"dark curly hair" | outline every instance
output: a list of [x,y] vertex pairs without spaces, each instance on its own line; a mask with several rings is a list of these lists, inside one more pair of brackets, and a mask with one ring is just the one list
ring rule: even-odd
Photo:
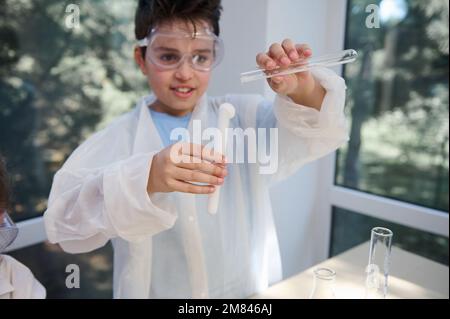
[[135,16],[135,35],[137,40],[143,39],[147,36],[150,29],[163,22],[175,20],[183,20],[192,24],[195,31],[195,22],[201,20],[209,22],[213,28],[213,31],[218,37],[220,32],[219,27],[219,22],[222,9],[221,0],[139,0]]
[[6,165],[5,161],[1,155],[0,156],[0,212],[9,208],[10,202],[9,180],[8,179],[6,169]]

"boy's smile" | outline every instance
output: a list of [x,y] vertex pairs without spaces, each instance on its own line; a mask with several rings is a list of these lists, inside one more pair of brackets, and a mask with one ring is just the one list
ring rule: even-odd
[[176,96],[182,99],[184,99],[188,98],[192,96],[195,89],[195,88],[189,86],[179,85],[181,86],[176,86],[171,88],[174,92]]

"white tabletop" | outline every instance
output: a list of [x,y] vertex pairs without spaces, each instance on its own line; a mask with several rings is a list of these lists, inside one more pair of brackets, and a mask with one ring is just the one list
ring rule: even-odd
[[[346,299],[353,299],[364,298],[365,268],[367,264],[369,251],[369,242],[366,242],[319,264],[299,274],[274,285],[261,294],[256,295],[251,298],[284,299],[301,299],[308,298],[312,288],[313,280],[313,270],[317,267],[328,267],[336,271],[335,289],[337,298]],[[389,291],[388,298],[417,299],[449,299],[449,268],[443,265],[393,246],[391,254],[391,263],[389,281]]]

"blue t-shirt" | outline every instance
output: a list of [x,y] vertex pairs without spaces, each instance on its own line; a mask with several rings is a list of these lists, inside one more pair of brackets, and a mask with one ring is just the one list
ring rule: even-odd
[[170,135],[173,129],[178,128],[187,128],[192,114],[191,112],[183,116],[179,117],[173,116],[165,113],[157,112],[149,108],[154,123],[157,129],[165,148],[166,147],[181,140],[180,136],[178,140],[170,140]]

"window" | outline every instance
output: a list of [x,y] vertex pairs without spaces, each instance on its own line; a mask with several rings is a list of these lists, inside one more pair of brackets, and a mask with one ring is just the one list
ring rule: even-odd
[[130,109],[145,91],[146,83],[134,65],[133,54],[133,19],[136,2],[131,0],[117,2],[105,1],[79,1],[80,28],[67,28],[66,23],[66,5],[60,1],[21,1],[5,0],[0,11],[0,40],[2,44],[0,51],[0,151],[7,159],[9,172],[14,186],[14,210],[11,216],[16,222],[41,215],[45,209],[53,175],[76,147],[92,133],[121,113]]
[[[423,1],[388,0],[376,1],[349,0],[346,47],[356,49],[360,55],[358,61],[346,67],[345,76],[348,88],[347,109],[351,118],[351,138],[347,146],[338,153],[336,183],[343,186],[448,212],[449,137],[448,58],[449,49],[448,36],[448,4],[446,0]],[[379,29],[363,27],[368,14],[364,9],[371,3],[378,4],[381,24]]]
[[[347,8],[347,23],[344,47],[356,49],[360,55],[357,62],[345,66],[343,75],[348,86],[346,111],[350,121],[350,142],[337,153],[334,174],[330,173],[328,178],[334,177],[334,183],[322,219],[330,224],[331,234],[322,237],[329,245],[329,254],[334,255],[370,239],[370,229],[375,226],[386,226],[394,231],[394,245],[417,254],[448,265],[448,223],[449,143],[448,56],[449,50],[448,29],[448,2],[444,0],[421,1],[391,0],[374,1],[364,0],[349,0]],[[380,28],[368,28],[365,23],[369,15],[366,9],[371,3],[379,7]]]
[[[53,176],[76,147],[91,134],[103,127],[112,119],[133,107],[139,97],[148,92],[147,84],[133,61],[134,37],[134,13],[137,3],[133,0],[113,1],[101,0],[97,1],[83,0],[78,1],[80,28],[66,21],[75,22],[77,10],[66,10],[67,3],[55,0],[36,1],[3,0],[0,6],[0,153],[6,158],[8,171],[13,185],[13,209],[11,215],[16,222],[25,221],[19,225],[21,232],[28,234],[14,243],[16,250],[8,253],[30,268],[45,287],[50,298],[112,298],[112,250],[110,245],[88,254],[71,255],[63,252],[58,246],[44,242],[45,234],[41,217],[46,207]],[[70,263],[80,266],[81,289],[69,289],[65,286],[66,268]]]
[[[438,262],[447,265],[449,264],[449,243],[448,238],[401,225],[377,218],[371,217],[347,210],[334,207],[332,218],[332,227],[333,231],[331,238],[330,256],[334,256],[351,248],[357,245],[370,240],[371,228],[379,226],[391,229],[394,234],[393,241],[393,245],[402,249]],[[348,225],[357,225],[357,227],[353,227],[349,229]]]

